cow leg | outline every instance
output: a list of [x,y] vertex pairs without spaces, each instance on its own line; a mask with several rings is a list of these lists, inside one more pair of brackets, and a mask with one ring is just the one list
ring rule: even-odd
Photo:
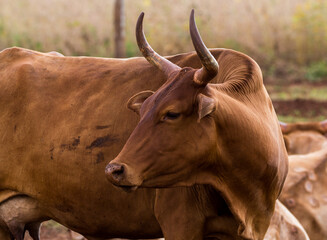
[[41,222],[37,222],[35,223],[27,224],[25,229],[29,231],[29,235],[31,236],[33,240],[39,240],[40,238],[40,230]]
[[205,218],[199,210],[195,202],[193,197],[193,193],[189,193],[191,188],[169,188],[157,190],[156,195],[156,199],[154,208],[156,217],[159,223],[163,233],[165,240],[203,240]]
[[8,227],[15,240],[23,240],[24,238],[25,232],[25,228],[23,224],[9,224]]
[[37,201],[27,196],[23,195],[19,195],[13,197],[6,200],[0,204],[0,221],[8,228],[14,239],[19,240],[24,240],[25,231],[28,230],[33,240],[39,240],[39,233],[40,223],[48,218],[44,216],[40,207]]
[[0,239],[3,240],[12,240],[14,239],[8,230],[4,228],[0,227]]
[[40,224],[42,223],[37,222],[39,223],[32,223],[24,225],[23,223],[18,224],[17,223],[11,224],[9,222],[8,227],[15,240],[24,240],[25,232],[27,230],[28,230],[30,235],[33,240],[39,240],[39,234]]

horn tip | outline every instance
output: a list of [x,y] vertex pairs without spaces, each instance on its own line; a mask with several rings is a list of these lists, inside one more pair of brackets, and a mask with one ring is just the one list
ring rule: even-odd
[[138,19],[142,19],[143,20],[145,14],[143,13],[145,12],[141,12]]
[[136,33],[141,32],[139,31],[143,31],[143,26],[142,26],[143,24],[144,12],[141,12],[141,13],[138,18],[136,26]]
[[195,12],[193,8],[191,11],[190,17],[190,21],[194,19],[194,12]]

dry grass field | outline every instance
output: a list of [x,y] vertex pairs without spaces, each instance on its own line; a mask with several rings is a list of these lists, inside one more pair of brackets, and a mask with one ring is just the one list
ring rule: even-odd
[[[327,68],[327,2],[323,0],[251,0],[247,1],[235,0],[226,1],[222,0],[167,0],[163,1],[151,0],[125,0],[126,29],[126,48],[128,57],[139,55],[135,42],[134,29],[136,20],[141,11],[145,11],[145,30],[149,41],[156,50],[163,55],[175,54],[193,50],[188,31],[188,16],[193,7],[196,11],[196,20],[204,40],[208,47],[222,47],[235,49],[246,53],[258,61],[267,76],[286,76],[293,79],[303,79],[306,75],[313,81],[321,80],[321,76]],[[113,8],[114,0],[45,0],[30,0],[26,1],[16,0],[0,0],[0,49],[16,45],[41,51],[58,51],[66,55],[86,55],[112,57],[114,48],[113,23]]]

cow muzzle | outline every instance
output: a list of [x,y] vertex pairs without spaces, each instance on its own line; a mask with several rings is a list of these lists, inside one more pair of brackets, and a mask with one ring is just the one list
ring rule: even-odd
[[136,190],[141,184],[143,182],[138,179],[133,178],[131,172],[132,172],[126,165],[117,163],[110,163],[106,166],[105,173],[108,180],[109,181],[116,186],[119,187],[128,192]]

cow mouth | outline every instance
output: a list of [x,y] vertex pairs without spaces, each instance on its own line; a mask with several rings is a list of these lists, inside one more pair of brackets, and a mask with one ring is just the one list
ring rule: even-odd
[[136,191],[138,188],[138,186],[134,185],[135,186],[130,186],[124,185],[126,186],[122,185],[114,185],[117,187],[128,193]]

